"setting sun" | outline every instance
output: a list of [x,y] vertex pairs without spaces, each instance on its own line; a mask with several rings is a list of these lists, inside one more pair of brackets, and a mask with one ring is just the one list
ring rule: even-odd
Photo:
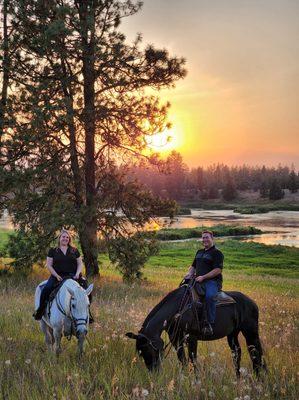
[[172,127],[174,128],[168,129],[164,131],[151,136],[148,136],[146,139],[147,144],[149,148],[155,151],[162,152],[167,152],[175,149],[179,150],[177,149],[181,146],[180,139],[181,136],[178,130],[179,129]]

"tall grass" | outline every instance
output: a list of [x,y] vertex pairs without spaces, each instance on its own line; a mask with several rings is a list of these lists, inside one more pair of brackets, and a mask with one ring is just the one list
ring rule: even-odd
[[[176,249],[174,243],[163,246],[164,257],[161,265],[153,257],[145,268],[145,282],[131,286],[124,284],[117,272],[105,259],[101,278],[95,281],[94,301],[92,307],[97,322],[90,329],[83,359],[79,361],[76,357],[76,341],[63,340],[63,352],[58,359],[47,351],[38,323],[32,319],[34,289],[36,284],[47,275],[37,267],[26,281],[16,276],[1,276],[0,285],[0,379],[1,385],[0,398],[32,400],[43,399],[160,399],[214,399],[233,400],[237,398],[242,400],[297,399],[296,386],[296,366],[298,362],[298,332],[296,328],[296,315],[298,308],[298,280],[292,277],[261,275],[252,262],[250,274],[244,274],[243,267],[259,249],[247,247],[247,262],[238,255],[240,269],[227,267],[224,271],[224,289],[240,290],[253,298],[260,307],[260,332],[270,372],[262,381],[256,381],[252,375],[251,365],[242,337],[241,344],[243,349],[242,366],[242,376],[239,382],[235,378],[230,351],[225,339],[213,342],[200,343],[198,352],[199,378],[195,380],[195,376],[190,367],[182,369],[173,350],[164,362],[160,371],[153,374],[149,373],[135,352],[134,342],[124,337],[126,331],[137,331],[148,312],[167,292],[178,285],[196,245],[188,252],[188,245],[179,243]],[[233,263],[234,243],[229,242],[221,244],[226,256],[226,263]],[[174,257],[174,250],[181,255],[175,269],[168,260]],[[260,254],[262,259],[266,258],[265,248],[261,247]]]

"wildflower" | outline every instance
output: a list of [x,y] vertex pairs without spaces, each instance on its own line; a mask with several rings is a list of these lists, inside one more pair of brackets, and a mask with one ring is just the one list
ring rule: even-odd
[[149,395],[149,391],[146,389],[142,388],[141,393],[143,397],[145,397]]
[[6,360],[5,363],[5,365],[11,365],[11,360]]
[[169,382],[168,387],[168,391],[171,392],[174,390],[174,379],[173,379]]
[[26,359],[25,362],[26,364],[30,364],[31,363],[31,359]]
[[210,355],[212,357],[216,356],[215,355],[215,352],[211,352]]
[[245,395],[243,398],[243,400],[250,400],[250,396],[249,395]]
[[139,388],[137,385],[136,387],[132,389],[132,395],[138,397],[139,395]]
[[213,391],[209,391],[209,397],[214,398],[215,396],[214,392]]
[[248,375],[248,372],[246,368],[242,367],[240,369],[240,373],[243,377],[244,376]]

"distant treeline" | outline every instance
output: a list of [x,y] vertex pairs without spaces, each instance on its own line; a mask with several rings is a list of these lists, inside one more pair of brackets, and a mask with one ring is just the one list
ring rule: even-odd
[[278,165],[277,167],[255,166],[250,166],[246,165],[230,167],[224,164],[216,164],[206,167],[200,167],[189,169],[184,162],[180,153],[173,151],[168,157],[161,168],[138,165],[131,168],[131,175],[135,177],[146,185],[155,194],[177,200],[202,199],[211,199],[222,198],[227,201],[232,200],[237,197],[239,191],[251,190],[255,191],[259,191],[261,197],[276,200],[284,197],[284,189],[288,189],[293,193],[297,192],[299,185],[299,175],[293,167],[284,166]]

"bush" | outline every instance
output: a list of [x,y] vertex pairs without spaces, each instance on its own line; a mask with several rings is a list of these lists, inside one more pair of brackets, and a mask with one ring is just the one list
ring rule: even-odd
[[152,238],[148,239],[144,233],[138,233],[130,237],[120,237],[110,240],[108,245],[109,259],[115,264],[117,269],[121,272],[124,281],[130,282],[134,280],[142,278],[142,274],[141,269],[145,264],[149,257],[157,254],[159,249],[157,241]]

